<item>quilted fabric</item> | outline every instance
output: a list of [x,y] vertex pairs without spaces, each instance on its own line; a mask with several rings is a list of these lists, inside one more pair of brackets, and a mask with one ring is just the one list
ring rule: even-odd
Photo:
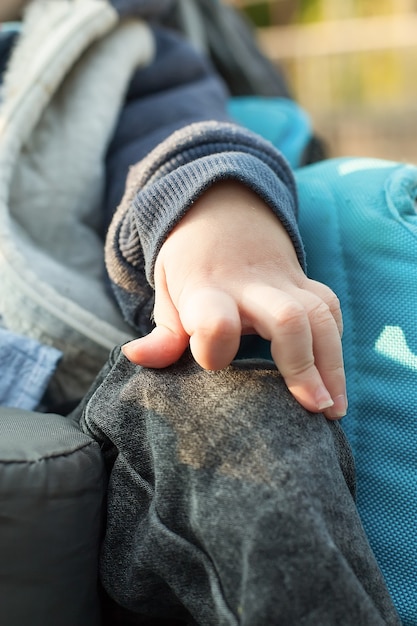
[[300,169],[297,173],[300,201],[300,224],[305,242],[309,275],[329,285],[339,295],[344,315],[344,349],[350,407],[343,424],[354,451],[358,482],[358,507],[368,536],[404,625],[409,626],[417,624],[417,327],[417,215],[416,211],[417,167],[380,160],[351,158],[332,160]]
[[104,513],[103,505],[106,487],[105,469],[99,445],[80,431],[77,424],[59,415],[38,413],[0,406],[0,623],[9,626],[46,626],[99,626],[101,622],[97,580],[99,545]]

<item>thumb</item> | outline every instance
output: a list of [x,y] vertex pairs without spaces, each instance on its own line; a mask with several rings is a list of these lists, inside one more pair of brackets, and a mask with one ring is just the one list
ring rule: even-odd
[[134,363],[144,367],[155,368],[164,368],[176,362],[181,356],[189,344],[189,338],[182,325],[177,311],[168,293],[166,292],[162,295],[156,296],[155,301],[154,315],[156,323],[156,327],[147,335],[141,338],[136,339],[126,344],[122,347],[122,351],[127,358]]

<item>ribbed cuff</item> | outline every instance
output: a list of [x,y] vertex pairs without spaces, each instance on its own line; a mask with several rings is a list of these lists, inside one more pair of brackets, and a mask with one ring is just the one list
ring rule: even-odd
[[[153,273],[156,257],[168,234],[202,193],[217,181],[233,179],[245,184],[260,196],[275,213],[291,237],[301,265],[305,266],[304,252],[296,221],[297,205],[295,185],[291,171],[283,156],[268,142],[238,126],[210,122],[191,125],[176,133],[154,150],[140,165],[136,182],[140,190],[134,200],[134,218],[144,256],[147,280],[153,286]],[[131,254],[131,240],[129,244]]]

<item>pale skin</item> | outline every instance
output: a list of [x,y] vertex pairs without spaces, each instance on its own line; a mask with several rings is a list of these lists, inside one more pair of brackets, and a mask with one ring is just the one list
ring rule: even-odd
[[154,330],[146,336],[126,344],[123,349],[125,355],[133,362],[147,367],[162,368],[174,363],[189,345],[194,358],[201,367],[208,370],[219,370],[230,364],[236,354],[242,334],[256,333],[271,341],[272,356],[291,393],[309,411],[322,412],[330,419],[337,419],[345,415],[347,407],[345,379],[341,344],[342,318],[337,297],[327,286],[307,278],[299,263],[292,243],[286,231],[270,208],[253,192],[236,181],[225,181],[216,184],[203,194],[168,236],[157,257],[154,276],[155,286]]

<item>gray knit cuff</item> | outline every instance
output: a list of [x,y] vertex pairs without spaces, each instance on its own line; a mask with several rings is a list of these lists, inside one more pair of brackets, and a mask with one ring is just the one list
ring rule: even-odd
[[[133,201],[135,222],[138,236],[144,257],[147,280],[153,285],[154,264],[159,251],[168,234],[202,193],[219,180],[234,179],[245,184],[255,192],[270,206],[287,230],[293,242],[301,265],[305,265],[304,252],[296,221],[297,206],[295,184],[290,168],[282,155],[268,142],[240,127],[230,124],[211,122],[205,122],[192,125],[176,133],[156,148],[137,168],[135,183],[140,190]],[[132,253],[132,234],[125,231],[126,239],[122,236],[119,242],[122,254],[125,258]],[[132,224],[129,219],[130,224],[126,225],[130,231]],[[124,240],[127,246],[123,252]]]

